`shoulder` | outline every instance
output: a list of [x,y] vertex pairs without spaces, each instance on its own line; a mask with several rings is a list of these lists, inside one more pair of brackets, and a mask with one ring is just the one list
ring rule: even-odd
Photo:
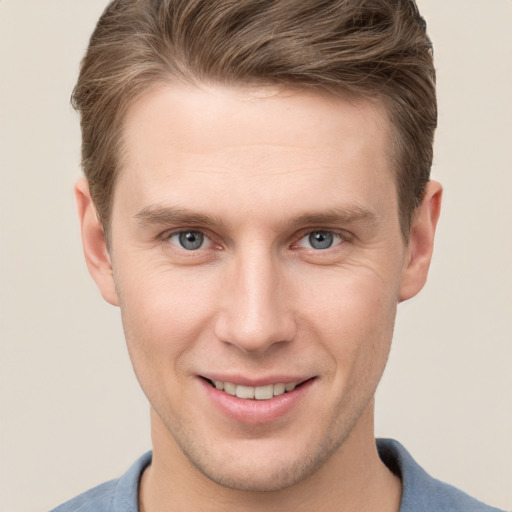
[[396,441],[388,439],[378,439],[377,444],[380,457],[390,470],[401,478],[403,487],[401,508],[399,512],[411,512],[419,510],[426,512],[503,512],[498,509],[484,504],[456,488],[432,477],[418,465],[412,457],[402,445]]
[[152,453],[148,452],[138,459],[121,478],[103,483],[83,493],[55,508],[50,512],[138,512],[138,489],[140,478],[145,468],[151,463]]
[[118,480],[111,480],[85,492],[66,502],[51,511],[52,512],[86,512],[90,511],[103,512],[108,512],[112,511],[112,504]]

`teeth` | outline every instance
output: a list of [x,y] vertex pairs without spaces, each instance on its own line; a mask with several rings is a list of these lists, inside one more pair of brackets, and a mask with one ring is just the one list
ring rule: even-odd
[[213,381],[214,386],[219,390],[223,391],[230,395],[245,399],[268,400],[275,396],[283,395],[286,392],[293,391],[301,382],[269,384],[271,385],[254,387],[234,384],[234,383],[218,381]]
[[281,383],[279,384],[275,384],[274,387],[273,394],[274,396],[278,396],[284,394],[285,392],[285,384]]
[[236,388],[236,396],[239,398],[249,399],[253,399],[255,395],[255,388],[253,387],[245,386],[241,385],[237,385]]
[[267,400],[273,397],[274,395],[274,386],[272,385],[268,385],[266,386],[255,387],[254,389],[255,391],[254,395],[257,400]]
[[226,382],[222,385],[224,386],[224,391],[229,394],[233,396],[237,395],[236,394],[236,385],[232,383]]

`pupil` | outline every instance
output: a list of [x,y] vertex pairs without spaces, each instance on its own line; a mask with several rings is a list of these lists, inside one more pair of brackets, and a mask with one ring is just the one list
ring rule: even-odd
[[200,248],[203,242],[204,237],[203,237],[202,233],[198,232],[184,232],[179,234],[179,239],[180,243],[185,249],[190,250],[194,250]]
[[309,241],[312,247],[316,249],[326,249],[332,246],[333,240],[333,234],[328,232],[314,232],[309,235]]

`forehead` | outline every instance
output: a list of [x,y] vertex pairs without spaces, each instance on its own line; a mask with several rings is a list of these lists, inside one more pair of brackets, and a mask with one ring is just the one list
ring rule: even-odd
[[[147,145],[139,127],[150,125],[159,130],[163,138],[171,134],[177,144],[183,144],[200,152],[217,151],[223,146],[242,146],[248,143],[273,145],[277,144],[293,146],[300,137],[304,149],[311,148],[319,151],[333,148],[333,143],[344,145],[345,150],[355,143],[363,144],[370,136],[374,138],[388,133],[387,113],[381,101],[350,97],[340,97],[325,93],[270,87],[237,87],[178,85],[157,85],[142,95],[128,111],[123,128],[125,147],[130,154],[130,148],[139,143]],[[155,134],[144,131],[153,141]]]
[[143,204],[187,201],[205,206],[211,198],[225,198],[224,206],[240,201],[239,208],[245,209],[252,204],[299,202],[305,207],[318,207],[318,201],[313,194],[321,193],[324,198],[340,199],[375,200],[382,186],[394,188],[394,178],[391,169],[389,125],[381,103],[287,90],[264,88],[201,87],[166,85],[150,90],[129,109],[125,122],[123,133],[124,152],[116,194],[130,195],[132,200]]

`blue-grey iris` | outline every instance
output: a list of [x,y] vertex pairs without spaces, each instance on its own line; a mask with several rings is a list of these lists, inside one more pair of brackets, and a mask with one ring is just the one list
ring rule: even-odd
[[333,233],[326,231],[316,231],[311,233],[310,232],[308,239],[311,246],[315,249],[326,249],[331,247],[333,243],[334,239]]
[[185,249],[190,250],[194,250],[199,249],[202,245],[204,240],[204,236],[201,232],[191,231],[188,231],[179,233],[179,242],[181,246]]

